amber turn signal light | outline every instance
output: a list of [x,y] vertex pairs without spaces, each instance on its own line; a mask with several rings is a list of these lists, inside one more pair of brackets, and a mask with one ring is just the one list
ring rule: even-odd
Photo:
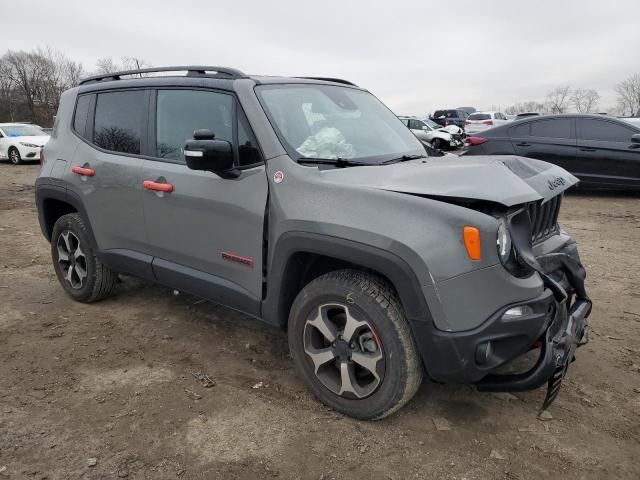
[[471,260],[477,261],[481,259],[481,252],[480,233],[477,227],[465,226],[463,230],[463,235],[465,247],[468,255]]

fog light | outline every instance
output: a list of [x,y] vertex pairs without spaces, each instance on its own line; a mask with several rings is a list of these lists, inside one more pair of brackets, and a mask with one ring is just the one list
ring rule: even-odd
[[521,317],[529,315],[533,313],[533,311],[531,307],[527,305],[523,305],[521,306],[513,307],[509,309],[503,314],[502,319],[505,320],[513,320],[521,318]]

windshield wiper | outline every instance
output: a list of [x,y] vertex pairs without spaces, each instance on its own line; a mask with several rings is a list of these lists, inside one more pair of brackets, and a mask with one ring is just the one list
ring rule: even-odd
[[419,154],[416,154],[412,155],[404,155],[400,157],[392,159],[382,162],[382,164],[389,164],[418,159],[423,158],[429,158],[425,155]]
[[357,166],[361,166],[370,165],[370,164],[354,161],[349,159],[341,158],[330,159],[324,158],[311,158],[303,157],[298,159],[299,163],[334,165],[340,167]]

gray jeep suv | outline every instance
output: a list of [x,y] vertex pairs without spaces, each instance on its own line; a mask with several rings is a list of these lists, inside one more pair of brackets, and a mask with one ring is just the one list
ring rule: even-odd
[[[558,166],[513,156],[464,158],[429,157],[416,137],[373,95],[345,80],[248,76],[232,68],[190,66],[136,70],[89,78],[63,94],[51,139],[43,150],[42,169],[35,186],[41,231],[50,242],[54,269],[64,290],[79,302],[95,302],[112,293],[119,273],[136,276],[225,305],[288,330],[290,352],[304,382],[320,400],[340,412],[363,419],[380,419],[401,407],[415,394],[424,376],[438,382],[473,383],[483,391],[520,391],[548,385],[545,407],[554,399],[577,346],[586,343],[586,320],[591,308],[575,243],[556,223],[563,192],[578,180]],[[539,360],[525,372],[502,375],[495,370],[534,348]]]

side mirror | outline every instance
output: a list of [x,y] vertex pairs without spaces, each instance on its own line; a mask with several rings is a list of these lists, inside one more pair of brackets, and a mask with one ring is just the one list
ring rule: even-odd
[[631,143],[638,144],[640,144],[640,134],[633,134],[631,138]]
[[184,156],[188,168],[194,170],[199,170],[210,171],[225,176],[238,177],[237,172],[234,168],[234,155],[231,143],[225,140],[221,140],[215,139],[214,133],[210,130],[195,130],[192,140],[187,140],[184,149]]

